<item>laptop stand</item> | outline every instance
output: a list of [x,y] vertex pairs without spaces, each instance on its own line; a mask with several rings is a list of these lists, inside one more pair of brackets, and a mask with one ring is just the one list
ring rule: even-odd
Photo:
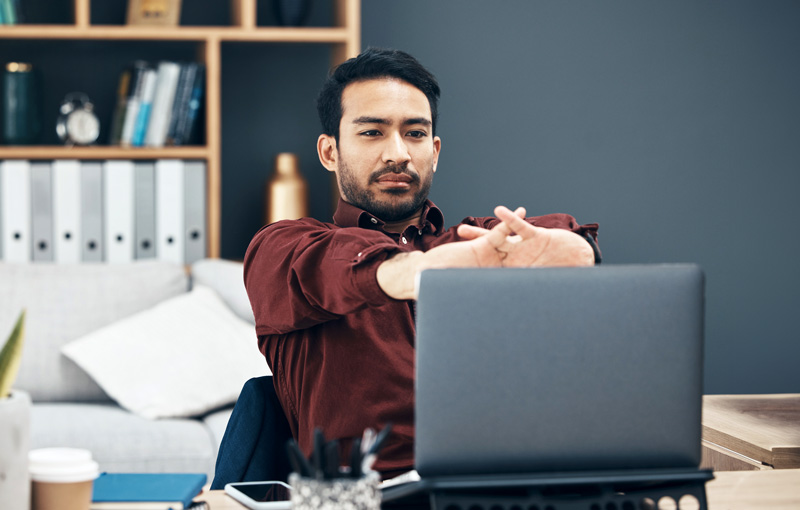
[[441,510],[655,510],[667,508],[681,510],[707,510],[705,483],[714,477],[710,470],[663,470],[607,471],[502,476],[498,475],[431,478],[385,491],[383,508],[387,509],[415,507]]

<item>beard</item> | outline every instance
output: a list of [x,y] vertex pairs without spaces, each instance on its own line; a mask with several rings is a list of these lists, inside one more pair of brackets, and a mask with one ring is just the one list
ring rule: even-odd
[[360,187],[353,173],[345,162],[340,160],[338,167],[339,183],[342,192],[347,202],[368,212],[385,222],[396,222],[410,217],[421,208],[427,199],[432,182],[433,174],[433,169],[426,173],[427,177],[423,181],[418,173],[409,171],[406,164],[402,165],[390,165],[372,173],[369,178],[368,185],[375,183],[381,177],[390,173],[404,174],[412,179],[409,184],[418,186],[416,192],[399,189],[390,189],[377,192],[384,197],[377,196],[376,192],[366,187]]

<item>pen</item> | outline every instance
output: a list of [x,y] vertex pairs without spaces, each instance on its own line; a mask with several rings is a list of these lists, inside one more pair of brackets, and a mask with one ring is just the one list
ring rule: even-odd
[[338,441],[334,440],[329,442],[325,445],[324,455],[325,459],[325,479],[334,479],[338,477],[339,473],[339,468],[340,464],[338,447],[339,449]]
[[392,429],[392,423],[390,422],[376,435],[374,442],[363,457],[361,464],[361,468],[362,474],[372,470],[372,466],[377,458],[378,453],[385,443]]
[[362,453],[367,453],[371,447],[374,443],[376,434],[373,428],[369,427],[364,430],[363,435],[361,442],[361,449]]
[[372,466],[377,459],[377,454],[368,454],[363,457],[360,468],[362,473],[366,473],[372,470]]
[[367,452],[369,454],[377,454],[380,449],[382,448],[390,433],[392,428],[392,423],[388,422],[386,425],[377,435],[374,442]]
[[361,466],[362,458],[361,459],[362,451],[362,439],[357,437],[353,441],[351,449],[350,464],[351,470],[350,474],[352,478],[360,478],[362,474]]
[[287,440],[287,451],[289,460],[293,470],[301,476],[306,477],[312,476],[312,469],[308,461],[302,453],[294,439]]
[[324,460],[325,452],[325,438],[323,433],[320,428],[315,428],[314,433],[314,446],[312,454],[316,479],[320,479],[324,478],[325,458]]

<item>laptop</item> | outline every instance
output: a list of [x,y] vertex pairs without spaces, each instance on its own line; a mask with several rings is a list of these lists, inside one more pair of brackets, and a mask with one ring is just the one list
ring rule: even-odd
[[701,422],[704,310],[704,275],[696,265],[608,265],[588,268],[459,269],[427,270],[420,275],[417,307],[415,468],[423,480],[440,477],[464,477],[546,473],[681,469],[697,470],[701,459]]

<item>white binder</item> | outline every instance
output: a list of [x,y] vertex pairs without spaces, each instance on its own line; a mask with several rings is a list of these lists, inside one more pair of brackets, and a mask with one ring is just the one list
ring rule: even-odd
[[98,161],[84,161],[81,165],[81,206],[82,258],[83,262],[102,262],[104,257],[103,238],[104,237],[102,220],[103,216],[102,205],[102,163]]
[[135,249],[134,253],[136,259],[146,259],[155,258],[156,253],[155,236],[155,192],[154,163],[147,161],[136,161],[134,165],[134,183],[135,193],[134,197],[135,209]]
[[191,264],[206,257],[206,248],[207,244],[206,233],[206,168],[205,161],[199,160],[184,161],[184,168],[185,190],[184,195],[185,209],[185,223],[184,227],[185,237],[185,264]]
[[110,160],[103,163],[103,171],[104,244],[107,263],[123,263],[132,261],[134,257],[134,165],[132,160]]
[[33,161],[30,165],[31,191],[31,208],[32,246],[32,260],[36,262],[52,262],[54,253],[53,242],[52,188],[51,165],[50,161]]
[[31,258],[31,250],[32,244],[31,235],[30,198],[30,163],[26,160],[7,160],[0,163],[0,190],[2,194],[0,198],[0,206],[3,210],[2,216],[3,254],[3,259],[8,262],[29,262]]
[[3,196],[3,176],[2,178],[3,170],[3,163],[4,162],[0,161],[0,261],[4,260],[4,253],[3,246],[4,238],[3,234],[4,230],[4,220],[3,222],[4,213],[2,203],[1,201]]
[[81,259],[81,218],[80,214],[81,192],[81,169],[79,160],[54,160],[52,165],[53,207],[54,229],[54,260],[58,263],[79,263]]
[[158,259],[183,264],[184,260],[184,174],[183,161],[176,159],[162,159],[156,161],[155,166],[156,185],[155,189],[156,199],[156,251]]

